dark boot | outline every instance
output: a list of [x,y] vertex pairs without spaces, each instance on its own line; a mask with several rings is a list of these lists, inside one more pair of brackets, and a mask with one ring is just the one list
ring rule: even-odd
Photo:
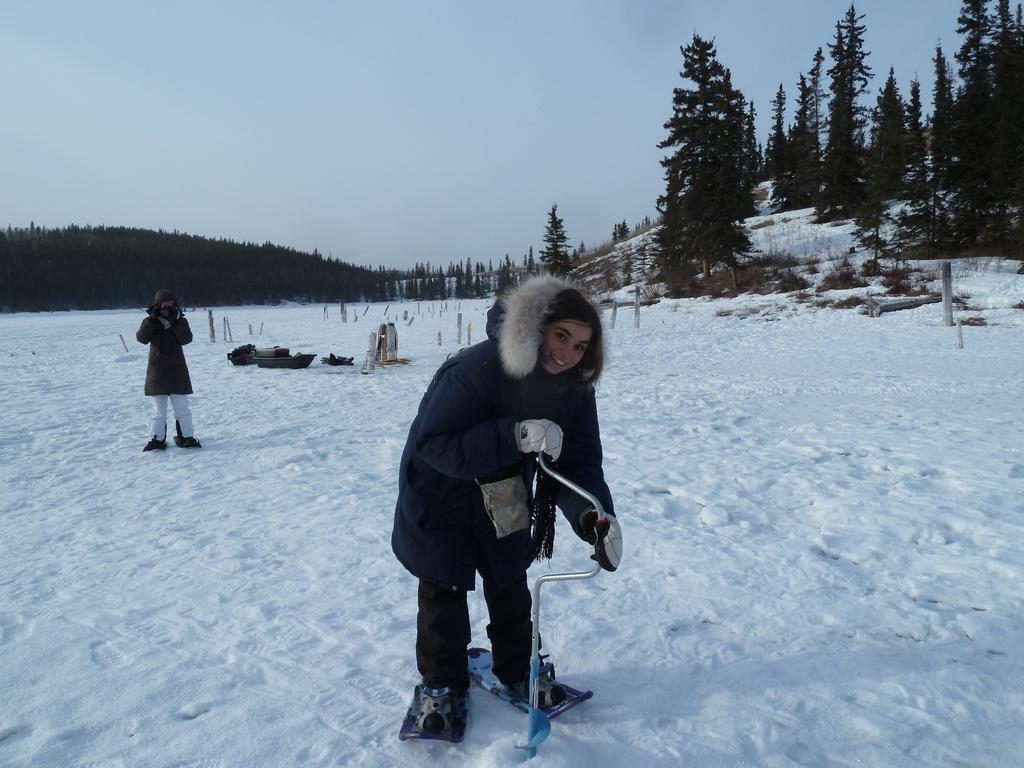
[[145,452],[153,450],[166,450],[166,440],[160,440],[154,435],[150,441],[146,445],[143,450]]
[[176,427],[176,434],[174,438],[174,442],[178,447],[191,448],[200,448],[201,444],[194,436],[190,437],[184,437],[182,433],[179,421],[176,419],[175,423]]

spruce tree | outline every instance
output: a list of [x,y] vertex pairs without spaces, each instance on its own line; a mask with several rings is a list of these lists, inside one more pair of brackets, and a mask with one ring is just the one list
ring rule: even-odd
[[933,60],[935,77],[932,95],[933,110],[929,125],[929,145],[930,167],[929,182],[931,198],[930,210],[932,219],[931,243],[936,252],[942,253],[954,246],[951,223],[949,199],[952,186],[953,142],[952,136],[954,100],[950,67],[941,47],[937,46]]
[[815,139],[812,121],[813,93],[810,81],[802,74],[798,82],[797,100],[793,123],[790,128],[787,137],[787,169],[782,186],[785,195],[780,210],[791,210],[811,206],[817,187],[819,172],[816,156]]
[[873,140],[869,149],[875,172],[878,176],[877,182],[883,198],[887,200],[897,198],[903,190],[903,177],[905,162],[905,108],[895,80],[894,70],[890,68],[889,76],[879,95],[873,115]]
[[905,165],[902,196],[906,204],[898,219],[899,240],[908,248],[921,250],[930,255],[934,255],[936,246],[935,235],[935,218],[932,206],[932,190],[925,132],[922,115],[919,80],[915,79],[911,84],[910,97],[906,112]]
[[813,60],[813,65],[808,75],[808,85],[810,89],[810,94],[808,118],[813,139],[814,153],[814,159],[820,170],[827,131],[827,115],[823,107],[824,99],[823,73],[824,54],[820,47],[816,50]]
[[705,276],[709,276],[713,264],[723,262],[735,267],[738,256],[749,251],[750,241],[740,221],[754,212],[752,191],[744,173],[744,128],[746,100],[732,85],[730,72],[718,60],[714,43],[695,34],[691,43],[681,50],[684,62],[682,75],[693,87],[676,87],[673,92],[672,114],[664,126],[669,135],[657,146],[672,152],[660,161],[665,171],[666,190],[657,200],[663,223],[656,236],[661,267],[672,269],[684,262],[700,260]]
[[815,205],[820,220],[833,220],[858,211],[864,196],[863,162],[864,146],[865,110],[857,101],[865,91],[871,76],[871,71],[865,61],[867,54],[863,49],[865,27],[860,23],[865,16],[858,14],[852,2],[845,17],[837,23],[834,40],[829,49],[834,65],[829,69],[831,98],[829,102],[828,125],[828,137],[822,164],[822,185]]
[[548,272],[557,275],[567,275],[573,265],[567,249],[569,239],[565,231],[563,221],[557,216],[557,204],[554,204],[549,212],[543,240],[545,245],[539,255],[540,260],[547,268]]
[[996,243],[1006,243],[1010,236],[1014,218],[1018,184],[1021,179],[1021,170],[1024,166],[1024,127],[1021,122],[1024,115],[1024,48],[1018,30],[1018,23],[1011,14],[1009,0],[998,0],[995,21],[995,32],[993,52],[992,93],[995,122],[993,129],[993,209],[987,238]]
[[762,160],[756,134],[756,112],[754,103],[751,99],[748,104],[744,129],[744,150],[746,173],[746,185],[753,188],[760,179],[762,171]]
[[952,224],[958,245],[965,248],[975,247],[982,240],[990,223],[993,199],[992,190],[992,168],[993,112],[991,81],[992,48],[991,41],[992,21],[986,9],[986,0],[962,0],[957,30],[963,37],[963,42],[956,55],[961,86],[954,104],[952,134],[952,152],[955,162],[951,164],[952,204]]
[[772,102],[772,126],[768,139],[765,155],[766,176],[774,182],[772,198],[775,208],[781,210],[788,195],[784,185],[784,181],[787,171],[785,118],[786,102],[786,94],[781,83]]
[[879,93],[872,115],[871,138],[865,157],[866,184],[856,220],[858,228],[857,235],[862,245],[871,250],[876,261],[885,253],[891,252],[889,230],[892,220],[887,203],[903,191],[903,181],[905,150],[905,120],[904,107],[896,85],[894,72],[891,67],[887,81]]

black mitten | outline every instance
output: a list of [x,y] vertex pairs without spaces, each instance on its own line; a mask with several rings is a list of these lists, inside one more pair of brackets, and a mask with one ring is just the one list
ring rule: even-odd
[[621,528],[614,514],[606,513],[604,518],[599,520],[596,509],[591,507],[586,509],[578,515],[574,528],[578,536],[587,542],[595,545],[595,558],[603,569],[612,572],[617,569],[621,560],[622,548],[622,537]]

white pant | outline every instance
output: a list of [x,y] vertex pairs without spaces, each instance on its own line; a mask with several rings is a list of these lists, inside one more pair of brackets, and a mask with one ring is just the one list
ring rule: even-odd
[[152,430],[152,434],[159,439],[166,440],[166,425],[168,398],[173,406],[174,413],[183,437],[194,437],[192,418],[189,407],[187,395],[158,395],[152,397],[154,408],[154,416]]

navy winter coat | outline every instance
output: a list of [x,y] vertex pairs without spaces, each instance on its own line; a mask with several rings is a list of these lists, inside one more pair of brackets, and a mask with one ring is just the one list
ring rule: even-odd
[[[599,498],[609,513],[613,511],[611,497],[602,471],[602,452],[593,386],[574,384],[567,375],[551,375],[535,364],[540,340],[533,332],[500,333],[507,307],[500,301],[488,313],[487,339],[449,359],[438,370],[422,399],[400,462],[399,491],[391,543],[398,560],[416,577],[452,588],[474,589],[477,568],[486,568],[499,589],[523,575],[530,563],[531,536],[528,528],[499,539],[485,510],[479,483],[521,474],[528,489],[532,486],[536,460],[519,452],[514,427],[522,419],[550,419],[563,427],[563,446],[557,467],[560,472]],[[561,487],[556,502],[570,523],[589,505],[583,497]],[[535,363],[524,376],[509,375],[502,363],[512,343],[524,346],[514,352]],[[567,284],[545,277],[541,289],[549,291]],[[507,301],[516,301],[515,292]]]

